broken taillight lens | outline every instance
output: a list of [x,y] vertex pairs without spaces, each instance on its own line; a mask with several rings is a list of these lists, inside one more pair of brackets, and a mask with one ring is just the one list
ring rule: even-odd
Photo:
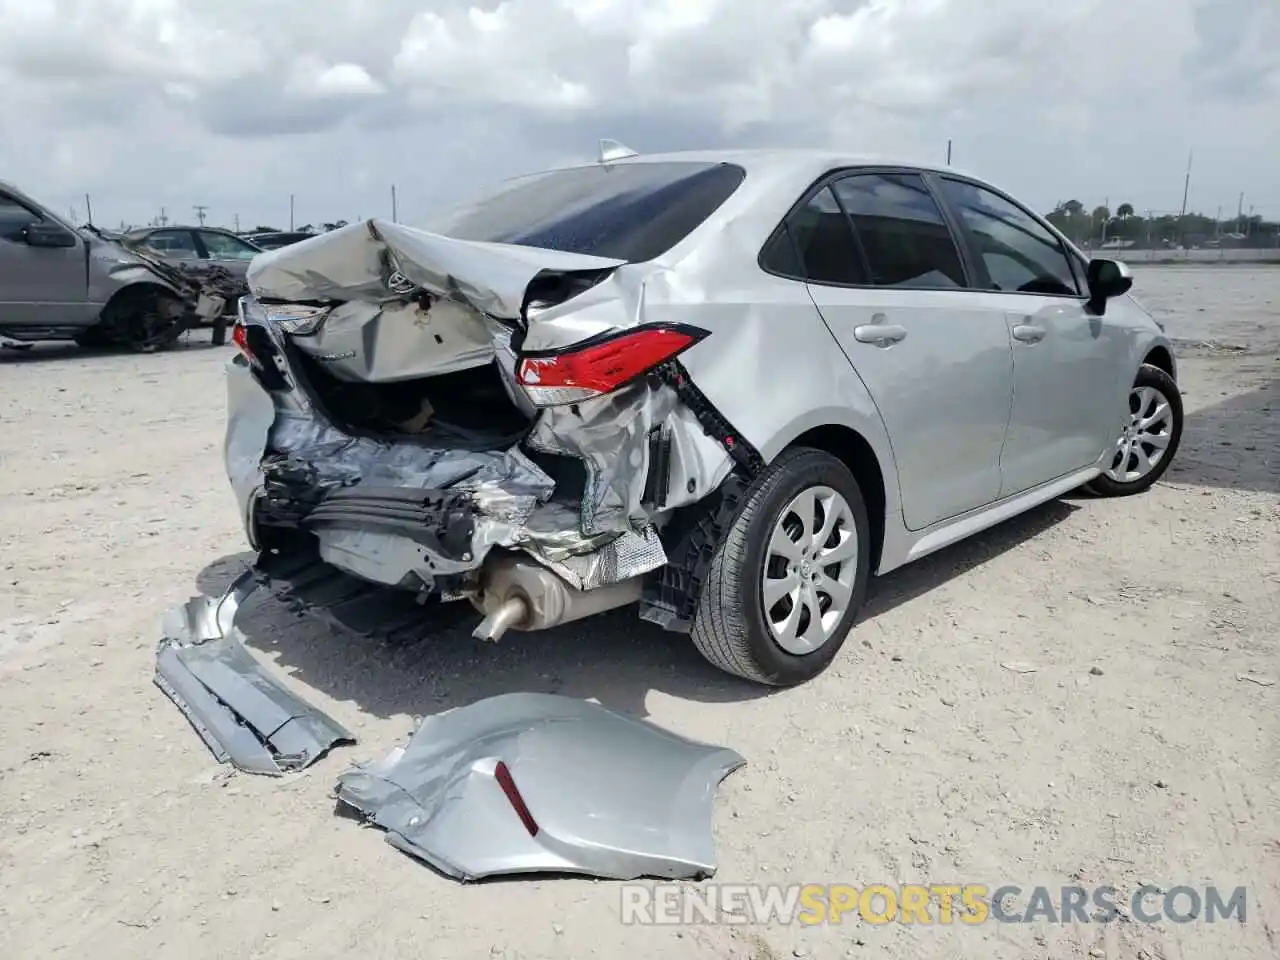
[[615,391],[677,356],[709,335],[707,330],[680,324],[659,324],[602,335],[560,350],[523,353],[517,365],[517,380],[530,399],[539,406],[551,406],[578,402]]
[[530,812],[515,784],[507,765],[499,760],[495,766],[494,776],[530,836],[536,836],[540,830]]

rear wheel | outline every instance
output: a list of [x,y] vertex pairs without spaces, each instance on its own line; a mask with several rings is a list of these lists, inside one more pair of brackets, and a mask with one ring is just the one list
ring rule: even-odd
[[869,571],[869,527],[864,499],[855,479],[843,462],[820,450],[801,448],[785,452],[763,472],[716,552],[702,591],[691,635],[696,648],[715,666],[746,679],[774,686],[793,686],[814,678],[830,664],[846,640],[865,595]]
[[1179,446],[1183,428],[1183,408],[1180,392],[1175,381],[1164,371],[1151,365],[1143,364],[1128,395],[1128,407],[1108,465],[1103,473],[1086,485],[1086,490],[1098,496],[1125,496],[1143,492],[1156,483],[1168,468]]

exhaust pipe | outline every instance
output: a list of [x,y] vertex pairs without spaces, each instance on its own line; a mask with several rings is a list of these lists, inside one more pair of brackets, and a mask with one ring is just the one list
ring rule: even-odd
[[480,590],[469,599],[484,617],[472,634],[477,639],[497,641],[511,628],[523,631],[542,630],[636,602],[641,598],[643,579],[639,576],[586,591],[573,587],[550,570],[530,559],[513,556],[504,556],[487,563]]

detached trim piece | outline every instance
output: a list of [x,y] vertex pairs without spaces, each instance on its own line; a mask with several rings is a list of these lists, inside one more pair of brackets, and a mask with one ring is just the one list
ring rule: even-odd
[[346,729],[280,685],[246,649],[233,622],[239,605],[258,586],[256,573],[246,570],[221,598],[196,597],[164,618],[164,636],[158,647],[154,683],[178,706],[219,762],[230,762],[243,772],[274,776],[308,767],[337,743],[355,743],[355,738]]

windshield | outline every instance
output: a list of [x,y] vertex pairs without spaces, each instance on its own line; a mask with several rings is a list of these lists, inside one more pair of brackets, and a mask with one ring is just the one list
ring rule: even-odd
[[703,222],[739,187],[746,171],[732,164],[681,161],[602,164],[540,173],[500,185],[495,191],[422,224],[425,230],[465,240],[518,244],[635,262],[652,260],[672,248]]

